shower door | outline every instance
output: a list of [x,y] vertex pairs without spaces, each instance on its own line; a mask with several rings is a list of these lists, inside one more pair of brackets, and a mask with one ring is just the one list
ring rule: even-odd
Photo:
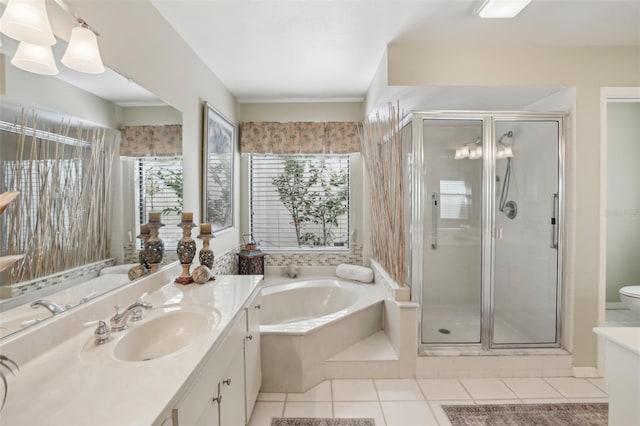
[[515,120],[498,120],[494,121],[495,161],[495,179],[493,290],[492,347],[507,346],[556,346],[559,338],[559,247],[560,205],[560,150],[561,120],[543,120],[539,119]]
[[[421,305],[422,311],[421,342],[427,344],[441,344],[480,343],[481,335],[482,287],[482,263],[481,254],[482,232],[482,174],[483,124],[482,118],[474,119],[430,119],[416,120],[420,128],[417,133],[422,133],[424,156],[423,182],[426,186],[424,194],[424,226],[422,250],[423,254],[424,274]],[[462,146],[469,149],[471,159],[462,162],[455,158],[456,149]]]
[[494,113],[415,113],[413,123],[413,173],[411,272],[412,280],[423,285],[411,290],[421,305],[420,340],[426,350],[431,345],[476,345],[482,348],[558,347],[560,343],[562,218],[562,151],[563,119],[561,115],[533,113],[504,114]]

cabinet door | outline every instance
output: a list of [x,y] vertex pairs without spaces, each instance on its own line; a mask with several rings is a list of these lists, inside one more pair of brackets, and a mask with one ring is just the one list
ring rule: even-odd
[[195,425],[202,426],[219,426],[219,405],[220,401],[218,392],[217,399],[212,400],[205,408],[198,419]]
[[188,389],[181,402],[177,404],[173,411],[173,424],[178,426],[201,425],[205,426],[218,425],[218,417],[219,393],[218,384],[224,372],[224,367],[218,364],[218,357],[214,356],[207,361],[207,362]]
[[250,419],[261,385],[260,336],[261,291],[259,291],[254,298],[245,309],[247,310],[247,334],[245,339],[246,393],[246,419]]
[[227,369],[219,385],[221,399],[220,404],[220,424],[226,426],[243,426],[246,424],[245,417],[245,378],[243,350],[243,345],[239,345],[232,362]]

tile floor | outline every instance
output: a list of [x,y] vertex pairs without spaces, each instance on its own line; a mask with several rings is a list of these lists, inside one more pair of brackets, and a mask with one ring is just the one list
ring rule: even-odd
[[629,309],[607,309],[605,319],[606,317],[605,325],[609,327],[636,327],[640,326],[640,318],[633,314],[631,312]]
[[327,380],[304,393],[259,393],[249,426],[269,426],[273,417],[373,417],[377,426],[450,425],[441,405],[463,405],[484,404],[579,402],[607,402],[606,384],[602,378],[590,379],[567,377],[552,378],[510,378],[444,379],[405,379]]

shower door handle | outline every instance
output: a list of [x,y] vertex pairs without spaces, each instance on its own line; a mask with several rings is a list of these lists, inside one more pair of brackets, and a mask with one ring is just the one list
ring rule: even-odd
[[558,199],[559,194],[557,192],[552,195],[552,201],[551,224],[551,242],[550,247],[554,249],[558,248]]
[[438,231],[439,203],[439,194],[435,192],[432,195],[432,236],[431,247],[433,250],[437,250]]

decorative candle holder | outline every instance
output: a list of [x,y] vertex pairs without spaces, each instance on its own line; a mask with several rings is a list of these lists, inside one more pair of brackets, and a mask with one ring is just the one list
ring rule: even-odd
[[144,224],[140,226],[140,234],[136,238],[140,239],[143,244],[143,249],[139,250],[139,255],[138,257],[140,265],[148,269],[149,265],[145,258],[144,249],[146,242],[150,236],[150,230],[148,225]]
[[178,258],[182,267],[182,272],[180,276],[175,279],[175,282],[184,285],[195,282],[194,281],[190,274],[190,267],[196,252],[196,243],[191,237],[191,229],[197,226],[192,221],[184,221],[177,225],[183,229],[183,237],[179,240],[177,250]]
[[[212,270],[214,261],[214,252],[210,248],[210,240],[215,237],[210,233],[203,233],[201,227],[201,234],[196,237],[203,241],[203,246],[199,253],[199,261],[202,266],[206,266],[210,270]],[[215,277],[211,276],[208,280],[215,280]]]
[[150,234],[144,245],[144,260],[148,263],[150,271],[156,271],[159,267],[164,255],[164,244],[163,240],[159,238],[159,227],[166,226],[159,221],[159,213],[149,213],[149,221],[148,225]]

